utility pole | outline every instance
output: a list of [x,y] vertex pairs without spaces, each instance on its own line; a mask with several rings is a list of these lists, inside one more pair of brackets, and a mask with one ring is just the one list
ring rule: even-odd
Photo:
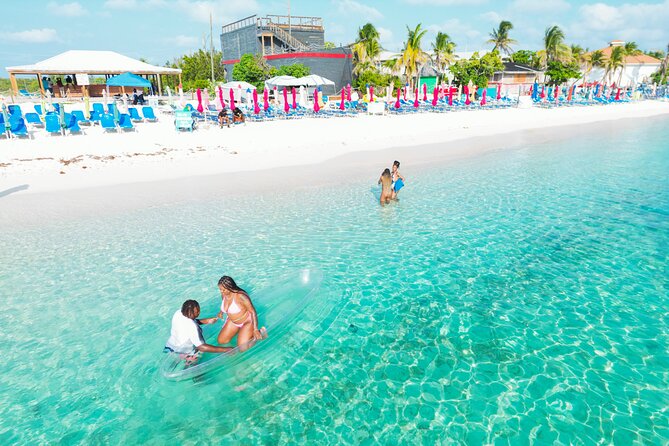
[[291,13],[290,0],[288,0],[288,20],[289,32],[289,36],[293,37],[292,36],[292,32],[291,19]]
[[210,10],[210,49],[211,71],[211,76],[212,86],[215,82],[214,67],[214,59],[213,54],[214,50],[213,43],[213,22],[212,13]]

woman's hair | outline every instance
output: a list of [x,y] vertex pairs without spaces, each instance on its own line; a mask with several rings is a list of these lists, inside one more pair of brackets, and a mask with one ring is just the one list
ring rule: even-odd
[[190,318],[192,316],[196,309],[199,309],[199,304],[197,301],[193,300],[188,300],[184,302],[182,306],[181,311],[183,315]]
[[393,166],[396,166],[398,169],[400,166],[400,162],[396,160],[393,162]]
[[237,286],[234,280],[229,276],[222,276],[218,282],[218,285],[223,287],[228,290],[232,292],[244,294],[248,297],[248,293],[244,290]]
[[382,172],[382,176],[390,176],[391,174],[389,169],[387,168]]

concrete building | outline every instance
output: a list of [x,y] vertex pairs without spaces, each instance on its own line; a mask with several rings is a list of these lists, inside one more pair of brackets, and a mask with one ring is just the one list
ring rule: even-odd
[[337,91],[352,80],[352,54],[350,49],[345,47],[325,49],[325,33],[321,17],[312,17],[268,15],[264,17],[259,17],[254,15],[223,26],[220,37],[223,56],[223,64],[226,69],[226,77],[228,81],[232,80],[232,68],[244,54],[261,54],[270,65],[277,67],[290,64],[301,63],[310,68],[312,74],[317,74],[335,82]]
[[[622,87],[632,86],[640,83],[644,83],[649,81],[651,75],[659,70],[662,62],[660,60],[645,54],[641,54],[634,56],[627,56],[625,59],[625,66],[621,73],[620,69],[614,73],[606,80],[606,84],[614,82]],[[589,74],[587,78],[587,82],[602,82],[605,75],[605,68],[594,68]],[[614,40],[610,42],[608,47],[600,49],[604,55],[606,61],[611,55],[613,48],[619,46],[624,46],[626,42],[619,40]]]

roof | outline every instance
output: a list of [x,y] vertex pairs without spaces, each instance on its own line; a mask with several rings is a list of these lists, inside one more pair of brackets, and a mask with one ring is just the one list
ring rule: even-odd
[[[642,53],[634,56],[627,56],[625,59],[625,65],[636,64],[645,64],[661,66],[661,62],[660,60],[648,55]],[[610,58],[613,46],[608,47],[598,50],[603,53],[605,59]]]
[[180,69],[155,66],[123,55],[112,51],[100,51],[70,50],[45,60],[29,65],[6,67],[7,72],[11,73],[40,74],[73,74],[77,73],[100,74],[120,74],[128,72],[136,74],[177,74],[182,73]]
[[540,73],[541,71],[526,65],[516,63],[509,61],[502,62],[504,66],[503,73],[514,73],[531,74]]

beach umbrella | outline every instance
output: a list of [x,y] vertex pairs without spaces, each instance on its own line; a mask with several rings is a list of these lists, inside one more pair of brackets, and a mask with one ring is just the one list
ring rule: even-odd
[[395,108],[398,109],[400,108],[400,100],[401,88],[398,88],[397,93],[397,99],[395,103]]
[[453,88],[451,87],[449,87],[448,98],[449,98],[448,100],[449,106],[453,106]]
[[264,111],[267,111],[269,107],[268,94],[269,96],[268,88],[266,87],[264,88],[263,97],[263,107]]
[[171,90],[169,86],[166,86],[166,90],[168,97],[168,104],[171,106],[173,103],[172,94]]
[[575,91],[576,86],[574,85],[573,87],[568,90],[567,101],[572,101],[572,96],[574,89]]
[[314,92],[314,110],[317,114],[319,112],[320,108],[318,100],[318,89],[315,89]]
[[[103,103],[104,101],[105,107],[106,107],[108,103],[108,93],[107,88],[109,87],[105,87],[102,91]],[[52,101],[51,102],[52,104]]]
[[487,89],[483,89],[481,102],[480,103],[481,106],[485,106],[487,102],[486,100],[487,96]]
[[301,107],[306,108],[308,104],[307,103],[307,92],[305,87],[300,85],[299,90],[299,103]]
[[470,100],[469,89],[468,85],[464,85],[464,93],[466,97],[465,104],[466,105],[470,105],[471,101]]
[[219,85],[218,90],[219,101],[221,105],[221,110],[224,110],[226,107],[223,97],[222,89]]
[[287,92],[286,88],[284,87],[283,91],[284,107],[284,112],[287,113],[289,112],[289,106]]
[[424,82],[423,84],[423,101],[426,102],[427,100],[427,86]]
[[418,108],[419,106],[418,88],[416,87],[414,90],[414,102],[413,104],[414,108]]
[[407,93],[408,85],[403,89],[403,100],[406,101],[407,99],[407,95],[406,97]]
[[199,113],[203,113],[204,109],[202,103],[202,92],[200,88],[197,88],[196,92],[198,101],[197,110]]
[[185,104],[183,93],[183,91],[182,84],[179,84],[179,87],[178,92],[179,90],[180,105],[183,107]]
[[620,100],[620,96],[621,90],[622,89],[618,88],[615,98],[615,101],[619,101]]
[[438,100],[439,93],[439,89],[438,87],[434,87],[433,90],[433,94],[432,105],[436,107]]
[[256,115],[259,114],[260,110],[258,103],[258,99],[257,90],[254,89],[252,93],[254,106],[254,112]]
[[535,101],[537,99],[538,91],[538,84],[536,80],[533,85],[533,88],[532,97]]
[[[119,121],[119,113],[117,104],[114,104],[113,109],[114,120],[117,125]],[[63,108],[61,105],[61,110],[63,110]]]
[[542,85],[541,93],[540,94],[540,98],[542,98],[542,99],[546,97],[545,90],[545,85]]
[[234,94],[234,90],[232,89],[229,90],[230,102],[230,109],[233,110],[236,108],[235,103]]
[[203,91],[203,109],[205,110],[209,110],[210,100],[208,90],[206,87]]
[[559,99],[559,94],[560,92],[558,84],[557,86],[556,84],[554,92],[554,96],[556,103]]
[[341,94],[341,98],[339,107],[341,111],[345,110],[345,91],[346,90],[342,89]]
[[351,85],[349,84],[347,84],[346,89],[346,100],[350,102],[351,100]]
[[370,93],[369,97],[370,102],[373,102],[374,100],[374,88],[372,85],[369,89],[369,93]]
[[501,84],[499,84],[497,85],[497,89],[496,100],[498,100],[498,102],[501,98]]
[[[59,118],[61,127],[63,133],[67,124],[65,121],[65,112],[64,107],[65,109],[64,103],[61,103],[59,107]],[[118,107],[114,107],[115,115],[115,120],[117,120],[118,115],[117,108]]]
[[600,85],[598,84],[596,84],[594,94],[594,96],[598,96],[600,88]]
[[296,88],[294,87],[292,87],[292,108],[295,109],[297,108],[296,99]]

